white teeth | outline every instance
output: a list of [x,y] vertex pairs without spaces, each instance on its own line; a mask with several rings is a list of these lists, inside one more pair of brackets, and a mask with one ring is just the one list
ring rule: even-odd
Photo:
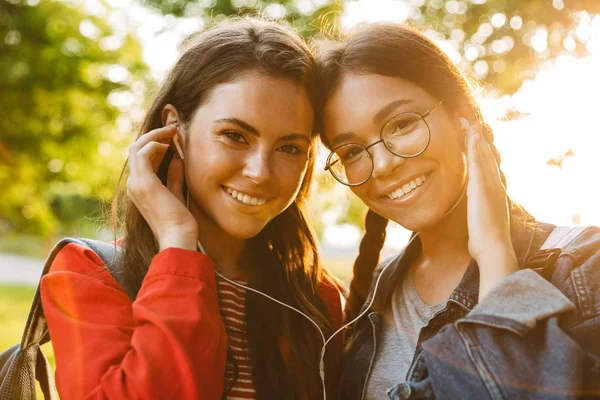
[[230,188],[227,187],[225,188],[228,194],[229,194],[235,199],[245,204],[250,205],[256,206],[257,205],[262,205],[266,203],[267,199],[255,198],[243,193],[239,192],[236,191]]
[[418,177],[410,182],[395,190],[387,194],[388,197],[393,200],[404,196],[408,194],[418,187],[422,185],[426,180],[426,176],[424,175],[419,177]]

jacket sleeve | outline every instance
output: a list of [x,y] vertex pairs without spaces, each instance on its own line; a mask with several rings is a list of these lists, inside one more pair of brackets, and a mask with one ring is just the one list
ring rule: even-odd
[[[600,347],[598,340],[600,336],[600,319],[596,316],[583,321],[577,326],[571,327],[568,334],[559,323],[560,318],[574,311],[575,305],[558,289],[532,270],[522,270],[508,277],[494,289],[465,317],[445,326],[437,335],[423,343],[423,353],[429,375],[427,379],[437,397],[444,398],[465,398],[469,396],[496,399],[568,399],[600,396]],[[574,335],[579,330],[581,335]]]
[[120,286],[111,276],[95,253],[74,244],[68,244],[57,256],[49,273],[42,279],[41,290],[42,302],[52,341],[57,365],[56,382],[61,399],[221,399],[224,384],[227,339],[224,325],[219,313],[213,264],[209,258],[198,252],[172,248],[166,249],[154,257],[136,299],[133,303]]

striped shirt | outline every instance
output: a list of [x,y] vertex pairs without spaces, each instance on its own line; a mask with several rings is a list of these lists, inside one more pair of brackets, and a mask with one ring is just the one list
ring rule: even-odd
[[[252,368],[249,353],[245,320],[245,302],[246,290],[238,286],[233,285],[217,275],[217,287],[220,312],[223,318],[228,336],[228,343],[231,353],[236,361],[238,374],[232,389],[228,392],[227,399],[233,400],[240,399],[256,399],[256,394],[254,388],[252,377]],[[226,384],[230,382],[235,373],[235,368],[228,358],[226,370]],[[243,285],[247,285],[247,279],[239,279],[234,281]]]

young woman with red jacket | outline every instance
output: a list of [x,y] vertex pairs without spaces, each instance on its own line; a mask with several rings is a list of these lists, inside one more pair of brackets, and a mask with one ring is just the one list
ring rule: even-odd
[[[320,362],[323,343],[341,324],[340,296],[333,279],[320,266],[315,239],[306,219],[305,204],[314,164],[314,58],[302,40],[290,30],[276,24],[250,20],[224,23],[199,35],[173,67],[154,99],[136,141],[131,145],[124,175],[127,185],[116,205],[124,234],[117,269],[121,284],[117,283],[96,254],[73,243],[63,248],[42,284],[42,302],[55,352],[57,389],[62,399],[228,399],[323,398]],[[333,341],[325,354],[324,372],[329,392],[336,380],[336,365],[340,358],[340,341]],[[296,309],[291,309],[257,292],[257,290]],[[136,294],[132,301],[124,288]]]

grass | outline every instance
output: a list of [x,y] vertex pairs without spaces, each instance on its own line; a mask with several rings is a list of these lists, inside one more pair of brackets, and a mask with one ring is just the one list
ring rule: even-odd
[[[35,292],[35,288],[24,286],[0,285],[0,352],[1,352],[16,344],[20,343],[29,311]],[[42,350],[47,357],[53,372],[55,369],[55,361],[53,351],[50,343],[42,345]],[[38,398],[43,398],[41,391],[38,389]]]
[[53,238],[51,237],[45,238],[38,236],[12,233],[8,233],[2,236],[2,240],[0,242],[0,253],[10,253],[24,255],[31,257],[44,258],[59,238]]

